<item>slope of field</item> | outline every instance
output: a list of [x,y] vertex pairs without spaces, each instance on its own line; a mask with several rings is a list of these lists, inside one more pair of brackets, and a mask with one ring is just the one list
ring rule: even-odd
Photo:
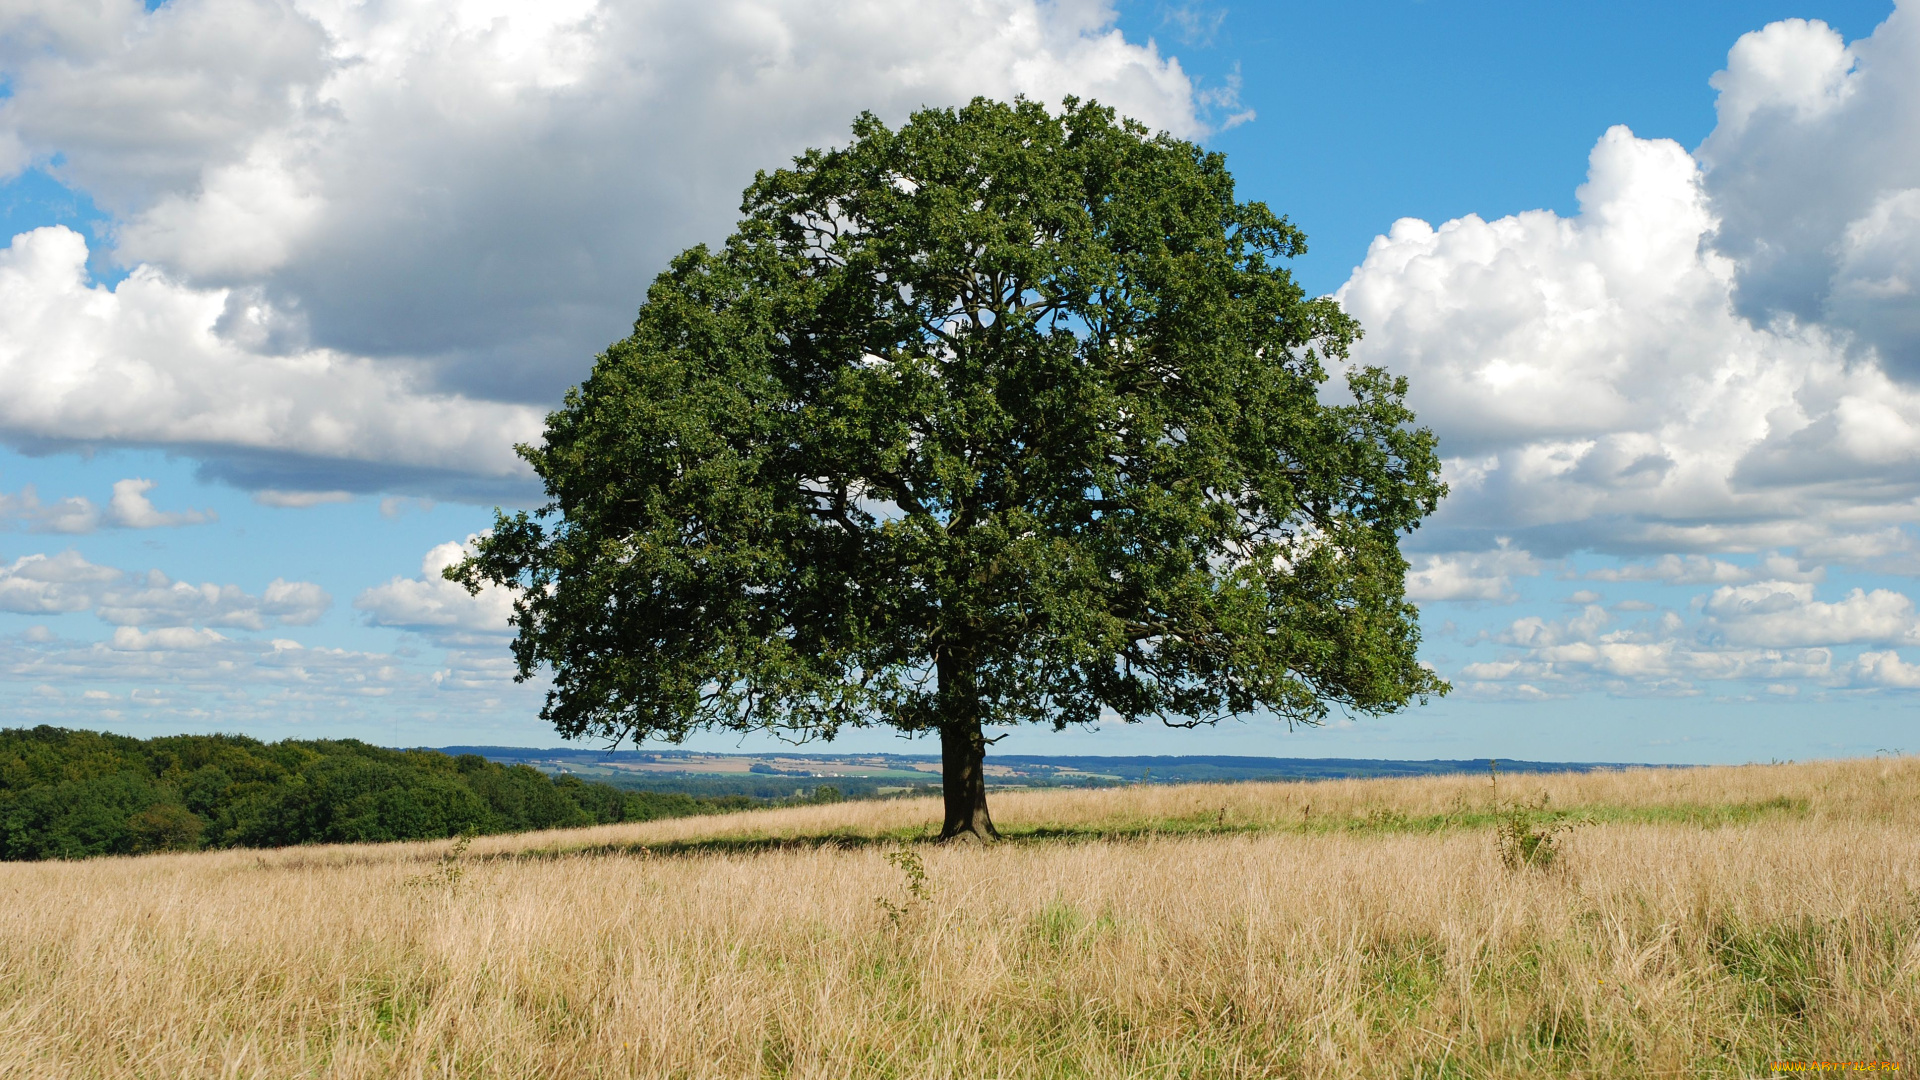
[[[1503,778],[1496,794],[1484,777],[1017,792],[996,797],[995,816],[1013,840],[985,847],[933,847],[934,801],[864,802],[448,842],[215,852],[0,866],[0,1077],[499,1077],[1764,1076],[1775,1061],[1900,1061],[1920,1040],[1920,759]],[[1502,858],[1532,836],[1533,863]]]

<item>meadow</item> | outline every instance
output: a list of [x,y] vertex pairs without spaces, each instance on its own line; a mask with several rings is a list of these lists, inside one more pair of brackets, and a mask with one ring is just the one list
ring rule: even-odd
[[856,802],[454,841],[219,851],[0,865],[0,1077],[1284,1077],[1765,1076],[1781,1061],[1901,1062],[1920,1042],[1920,758],[1519,777],[1460,777],[995,793],[993,811],[1008,840],[988,846],[936,846],[934,800]]

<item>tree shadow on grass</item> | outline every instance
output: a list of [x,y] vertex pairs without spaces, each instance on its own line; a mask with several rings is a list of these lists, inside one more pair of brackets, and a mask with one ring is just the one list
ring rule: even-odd
[[[1029,845],[1145,842],[1158,839],[1212,838],[1272,834],[1311,835],[1437,834],[1495,828],[1506,816],[1489,810],[1411,816],[1375,809],[1362,816],[1293,821],[1233,819],[1225,808],[1190,816],[1077,824],[1014,825],[1002,829],[1000,844]],[[931,825],[874,832],[833,831],[772,836],[750,834],[655,842],[615,842],[495,853],[471,858],[484,861],[535,861],[589,857],[690,858],[751,856],[776,852],[855,851],[869,848],[930,845],[937,842],[937,832]],[[1711,829],[1777,817],[1800,818],[1810,813],[1807,801],[1782,798],[1762,802],[1713,805],[1683,804],[1626,808],[1606,806],[1571,807],[1539,816],[1591,824],[1678,824]]]
[[493,853],[482,858],[503,861],[541,861],[566,858],[593,857],[687,858],[707,856],[746,856],[778,852],[832,850],[849,851],[878,846],[932,842],[932,833],[918,831],[910,833],[856,834],[845,833],[775,836],[746,835],[654,842],[616,842]]
[[[627,857],[688,858],[718,856],[747,856],[778,852],[811,851],[854,851],[868,848],[931,845],[938,842],[936,829],[926,827],[869,833],[838,832],[773,836],[739,835],[649,843],[617,842],[494,853],[477,857],[486,860],[535,861],[577,857]],[[1269,831],[1257,825],[1237,823],[1190,823],[1183,819],[1116,824],[1014,826],[1002,830],[999,844],[1025,845],[1129,842],[1200,835],[1237,835]]]

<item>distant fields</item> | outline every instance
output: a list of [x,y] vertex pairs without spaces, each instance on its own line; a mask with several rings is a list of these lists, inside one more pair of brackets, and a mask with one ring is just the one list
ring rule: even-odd
[[[489,746],[449,746],[436,751],[449,755],[475,754],[506,765],[527,765],[554,775],[568,775],[618,786],[706,795],[745,795],[764,799],[802,796],[821,783],[831,783],[850,798],[938,790],[938,754],[847,754],[798,751],[786,754],[725,754],[670,750],[607,750],[581,746],[547,749]],[[1092,787],[1147,783],[1202,783],[1425,776],[1488,772],[1490,760],[1401,760],[1194,755],[1171,756],[1026,755],[988,754],[986,768],[990,787]],[[1500,770],[1510,773],[1576,772],[1634,767],[1628,764],[1500,761]]]
[[0,1076],[971,1077],[1766,1076],[1773,1061],[1911,1061],[1920,1023],[1920,758],[1829,763],[1516,776],[1463,775],[1402,779],[1009,791],[995,795],[995,817],[1011,839],[985,848],[927,845],[938,811],[930,799],[864,801],[444,842],[228,851],[0,865]]

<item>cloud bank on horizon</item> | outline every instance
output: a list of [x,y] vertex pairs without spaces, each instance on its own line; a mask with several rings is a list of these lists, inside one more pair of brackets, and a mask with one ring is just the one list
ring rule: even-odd
[[[751,172],[844,137],[848,118],[987,96],[1092,96],[1161,129],[1196,138],[1247,118],[1229,92],[1200,90],[1174,57],[1125,38],[1099,0],[938,0],[902,6],[747,0],[692,5],[620,0],[396,0],[173,0],[149,12],[140,0],[25,0],[0,13],[0,176],[40,168],[106,215],[92,237],[60,225],[20,233],[0,256],[0,441],[32,449],[125,445],[179,452],[273,507],[305,508],[365,490],[513,500],[531,491],[511,443],[538,439],[543,412],[629,324],[646,284],[674,251],[724,235]],[[1525,579],[1585,576],[1565,618],[1526,614],[1471,644],[1476,658],[1446,671],[1469,697],[1531,700],[1574,693],[1693,694],[1710,682],[1750,682],[1778,694],[1920,688],[1920,615],[1898,588],[1829,586],[1839,574],[1914,575],[1920,564],[1920,16],[1908,1],[1869,36],[1850,43],[1822,23],[1786,19],[1740,37],[1714,79],[1718,126],[1695,150],[1614,127],[1594,144],[1577,213],[1392,223],[1336,295],[1368,331],[1355,357],[1409,375],[1419,416],[1440,434],[1453,494],[1415,543],[1409,594],[1426,605],[1506,605]],[[225,668],[254,672],[287,703],[458,689],[496,695],[506,674],[503,598],[466,596],[436,577],[459,544],[429,551],[420,574],[369,587],[352,602],[360,618],[451,650],[431,680],[386,657],[235,637],[320,616],[332,599],[312,584],[280,581],[259,596],[39,555],[0,566],[0,601],[15,610],[90,612],[115,627],[106,643],[0,647],[19,677],[112,669],[179,683]],[[160,511],[131,478],[106,503],[0,493],[0,522],[51,533],[187,525],[199,510]],[[1605,603],[1601,592],[1641,582],[1694,590],[1687,604]],[[168,649],[195,658],[172,669],[153,658]]]

